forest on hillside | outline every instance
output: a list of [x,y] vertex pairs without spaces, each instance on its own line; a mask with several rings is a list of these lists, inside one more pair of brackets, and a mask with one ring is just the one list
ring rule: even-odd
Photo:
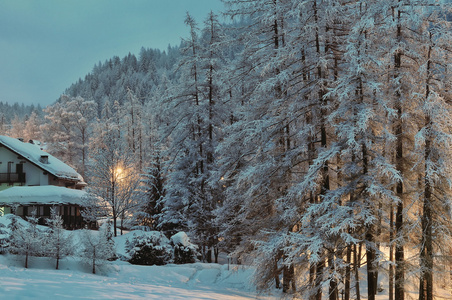
[[262,290],[275,286],[304,299],[360,299],[359,286],[367,283],[367,299],[375,299],[382,273],[389,277],[389,299],[402,300],[414,281],[420,300],[432,300],[441,278],[449,276],[451,261],[452,212],[451,208],[452,160],[451,78],[452,32],[446,16],[451,10],[450,4],[441,1],[385,0],[350,1],[332,0],[224,0],[228,8],[223,14],[232,20],[225,26],[213,12],[199,22],[186,14],[187,35],[178,46],[163,51],[143,48],[138,56],[114,57],[96,65],[91,72],[68,88],[56,103],[45,108],[43,113],[30,113],[25,120],[0,129],[12,136],[46,141],[48,151],[77,169],[89,184],[89,192],[110,204],[112,220],[134,219],[133,226],[171,233],[184,230],[200,247],[205,262],[215,261],[221,250],[239,261],[252,263],[257,267],[256,284]]

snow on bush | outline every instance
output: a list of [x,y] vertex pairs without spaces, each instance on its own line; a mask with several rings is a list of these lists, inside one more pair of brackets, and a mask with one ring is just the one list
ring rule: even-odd
[[5,254],[9,245],[9,232],[4,224],[0,223],[0,254]]
[[188,246],[192,245],[188,236],[185,232],[180,232],[175,234],[170,238],[172,243],[175,245]]
[[179,232],[171,237],[171,242],[174,247],[174,263],[177,264],[193,263],[196,261],[197,251],[198,247],[190,242],[189,238],[185,232]]
[[[58,269],[59,259],[72,254],[78,257],[83,261],[90,264],[93,270],[100,265],[106,264],[108,260],[118,257],[133,264],[144,265],[164,265],[170,263],[182,264],[197,262],[198,247],[191,243],[186,233],[180,232],[174,235],[169,240],[163,233],[156,231],[135,230],[127,234],[113,238],[108,222],[102,225],[98,231],[88,230],[81,230],[69,231],[62,229],[61,220],[54,215],[55,222],[51,219],[47,220],[50,227],[33,224],[13,215],[0,217],[0,253],[7,253],[25,255],[54,257]],[[22,231],[26,237],[31,236],[30,243],[17,243],[21,239]],[[32,236],[30,232],[35,232]]]
[[172,261],[172,254],[173,250],[167,237],[162,232],[152,231],[147,232],[139,230],[132,233],[132,238],[127,240],[125,246],[126,253],[129,263],[141,265],[164,265]]

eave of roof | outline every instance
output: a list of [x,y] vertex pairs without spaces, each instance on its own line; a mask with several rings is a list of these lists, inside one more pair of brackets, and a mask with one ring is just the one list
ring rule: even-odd
[[56,186],[15,186],[2,191],[0,191],[0,205],[12,206],[13,205],[32,205],[36,204],[47,205],[70,204],[74,204],[82,206],[82,200],[87,194],[85,191]]

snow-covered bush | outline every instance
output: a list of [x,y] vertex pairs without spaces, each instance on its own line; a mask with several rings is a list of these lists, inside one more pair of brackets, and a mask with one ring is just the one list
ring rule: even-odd
[[125,249],[128,256],[128,261],[133,264],[144,265],[164,265],[172,261],[172,254],[173,250],[169,242],[168,238],[165,237],[163,233],[155,231],[146,232],[142,231],[134,232],[132,239],[126,241]]
[[9,233],[6,229],[6,227],[4,224],[0,223],[0,254],[5,254],[7,251],[9,244]]
[[179,232],[171,237],[171,242],[174,247],[174,263],[177,264],[194,263],[196,260],[198,247],[190,242],[189,238],[185,232]]

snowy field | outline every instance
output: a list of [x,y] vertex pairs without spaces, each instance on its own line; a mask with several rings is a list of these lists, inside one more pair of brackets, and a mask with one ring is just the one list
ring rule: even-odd
[[[67,257],[61,260],[59,270],[55,270],[55,260],[47,257],[30,257],[29,268],[24,268],[24,256],[0,255],[0,300],[21,299],[45,300],[62,299],[183,299],[187,300],[230,299],[244,300],[253,299],[273,300],[280,298],[276,296],[257,295],[256,290],[250,282],[253,274],[253,269],[224,264],[213,264],[197,263],[180,265],[170,264],[163,266],[147,266],[133,265],[121,260],[117,260],[97,267],[95,276],[92,272],[92,265],[76,256]],[[126,255],[125,248],[126,240],[138,231],[134,231],[124,235],[113,238],[115,243],[115,252],[122,257]],[[63,232],[71,235],[75,252],[80,252],[81,240],[85,237],[80,230]],[[7,216],[0,218],[1,229],[7,231],[11,218]],[[48,227],[37,226],[42,230],[47,230]],[[28,224],[20,219],[19,223]]]
[[249,281],[252,271],[243,269],[227,270],[228,265],[208,264],[197,263],[186,265],[149,266],[138,266],[118,261],[102,269],[99,275],[89,274],[89,268],[70,258],[66,258],[62,263],[60,270],[54,270],[52,260],[45,258],[33,258],[29,269],[23,268],[23,260],[15,261],[9,257],[0,255],[0,299],[115,299],[191,299],[196,300],[219,299],[229,300],[266,299],[280,299],[275,296],[258,296]]
[[[19,299],[50,299],[140,299],[211,300],[249,300],[253,299],[270,300],[281,299],[281,294],[271,296],[267,295],[258,295],[249,280],[253,274],[251,270],[235,266],[229,270],[227,265],[197,263],[184,265],[150,266],[139,266],[120,261],[114,262],[109,266],[103,267],[97,275],[90,274],[89,266],[85,266],[78,261],[68,257],[62,261],[60,270],[54,270],[54,261],[47,258],[32,258],[30,269],[23,268],[23,261],[10,256],[0,255],[0,300]],[[452,299],[451,294],[445,289],[438,289],[436,295],[438,300]],[[388,300],[386,281],[385,279],[385,290],[375,298],[379,300]],[[417,299],[417,292],[407,293],[407,299]],[[365,283],[363,280],[362,294],[365,299]]]
[[[24,268],[24,260],[23,256],[7,255],[0,255],[0,300],[21,299],[135,299],[166,299],[203,300],[215,299],[228,300],[246,300],[250,299],[273,300],[280,299],[283,295],[280,290],[273,290],[273,295],[261,295],[256,293],[256,289],[250,281],[253,276],[253,268],[234,265],[197,263],[180,265],[170,264],[163,266],[147,266],[133,265],[120,259],[97,268],[97,274],[91,274],[92,267],[78,257],[67,257],[60,261],[60,270],[55,270],[55,259],[43,257],[31,257],[28,269]],[[448,276],[436,276],[435,299],[452,299],[452,282]],[[114,238],[116,254],[124,257],[126,253],[125,248],[127,240],[136,233],[144,232],[133,231],[127,234]],[[379,300],[388,300],[388,278],[383,271],[379,280],[383,290],[375,297]],[[407,299],[417,299],[417,281],[414,277],[407,280]],[[80,248],[82,238],[81,231],[65,232],[71,234],[75,249]],[[361,294],[364,300],[367,294],[367,283],[361,279]],[[4,226],[9,225],[10,217],[0,217],[0,223]],[[324,299],[326,299],[327,287],[325,287]],[[364,267],[360,274],[365,274]],[[220,257],[222,261],[226,261],[224,257]]]

